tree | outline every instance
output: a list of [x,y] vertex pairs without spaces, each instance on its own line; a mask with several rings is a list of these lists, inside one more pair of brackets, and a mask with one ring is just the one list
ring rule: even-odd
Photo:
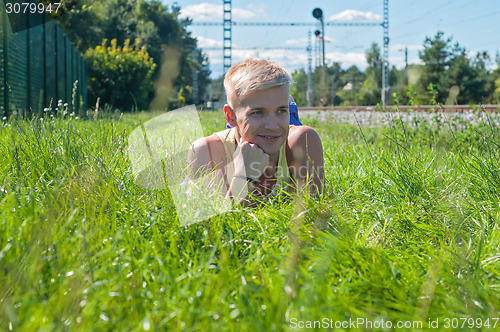
[[494,71],[492,75],[492,79],[494,80],[494,85],[493,102],[496,103],[500,103],[500,64],[498,64],[498,68]]
[[[67,13],[59,18],[58,21],[68,36],[82,53],[101,44],[104,39],[116,39],[118,45],[123,45],[126,39],[134,40],[138,38],[146,49],[156,65],[153,79],[158,79],[163,53],[170,49],[180,50],[175,77],[170,78],[177,89],[166,98],[177,100],[177,91],[182,88],[188,104],[193,102],[193,83],[194,71],[198,73],[199,96],[204,96],[210,74],[207,57],[197,47],[197,40],[185,29],[191,22],[187,20],[179,20],[179,8],[174,7],[169,11],[167,6],[158,0],[103,0],[97,1],[83,0]],[[88,100],[91,105],[93,100]],[[152,94],[148,97],[152,98]]]
[[364,79],[364,75],[355,65],[349,67],[346,71],[342,73],[340,81],[344,84],[340,86],[339,89],[338,95],[341,100],[341,105],[358,105],[359,103],[358,96],[362,86]]
[[458,104],[481,103],[487,94],[486,88],[487,80],[485,76],[480,72],[485,68],[481,68],[484,64],[479,63],[475,66],[471,65],[471,62],[467,56],[467,51],[456,44],[453,50],[453,57],[450,61],[448,70],[444,73],[440,89],[442,89],[441,94],[445,95],[446,89],[450,92],[446,100],[446,104]]
[[[344,85],[341,79],[344,72],[341,68],[339,63],[334,63],[330,66],[327,65],[325,72],[326,73],[325,86],[327,98],[327,104],[334,105],[339,105],[342,100],[337,94],[337,90],[342,88]],[[307,74],[304,69],[300,69],[292,74],[294,82],[292,89],[292,95],[299,106],[307,106],[307,100],[306,96],[308,87],[308,79]],[[313,88],[314,93],[313,96],[313,105],[320,105],[321,77],[321,67],[317,67],[312,74]]]
[[144,47],[139,47],[139,40],[135,40],[135,45],[131,46],[129,40],[125,41],[123,47],[117,45],[117,41],[113,39],[108,46],[106,40],[100,45],[93,49],[88,49],[84,55],[85,59],[89,65],[89,73],[88,92],[90,100],[96,100],[100,98],[100,104],[109,104],[127,111],[129,107],[135,107],[141,109],[147,109],[149,102],[149,95],[153,89],[152,79],[151,79],[155,66],[152,59],[147,52]]
[[427,36],[424,42],[424,50],[419,52],[419,56],[423,63],[421,75],[417,88],[420,96],[424,99],[424,103],[428,103],[429,99],[426,95],[427,88],[430,82],[431,83],[437,86],[438,94],[436,100],[443,103],[447,96],[444,92],[442,81],[443,75],[449,65],[451,55],[452,57],[451,46],[451,38],[443,39],[444,32],[438,31],[433,40]]
[[479,95],[474,97],[475,99],[480,100],[484,103],[493,103],[494,94],[495,88],[495,72],[490,72],[486,65],[492,61],[492,57],[485,51],[479,52],[473,60],[472,65],[475,70],[476,70],[479,81],[484,81],[484,87],[483,91],[478,91]]
[[436,101],[442,103],[457,104],[482,103],[492,99],[493,89],[493,83],[487,70],[486,65],[490,58],[487,52],[480,52],[471,60],[468,51],[457,43],[452,45],[452,38],[443,39],[443,32],[438,32],[434,39],[426,38],[424,44],[424,50],[419,53],[419,55],[424,64],[421,68],[421,76],[418,83],[417,89],[419,93],[419,99],[425,103],[429,102],[429,97],[425,92],[430,83],[435,84],[437,91]]
[[291,94],[298,106],[307,106],[307,95],[308,85],[307,81],[308,79],[307,74],[303,68],[292,73],[294,83],[291,90]]
[[330,94],[327,94],[328,98],[328,103],[331,105],[339,105],[342,103],[342,99],[338,94],[339,90],[341,90],[345,84],[341,79],[344,72],[341,67],[341,63],[335,62],[330,66],[326,69],[328,79],[326,83],[326,87]]
[[[498,69],[493,72],[488,71],[488,65],[492,60],[487,52],[480,52],[473,57],[465,48],[461,47],[458,43],[452,44],[452,38],[445,38],[443,32],[437,32],[433,38],[427,37],[424,42],[424,49],[418,53],[424,65],[412,64],[403,70],[399,70],[393,66],[388,74],[392,92],[396,93],[398,103],[416,105],[433,103],[434,98],[439,103],[461,104],[500,102],[500,53],[496,58]],[[374,42],[366,52],[366,60],[368,65],[364,73],[354,66],[346,70],[342,70],[340,64],[334,63],[326,68],[326,88],[328,92],[336,90],[335,102],[330,97],[328,104],[343,105],[375,105],[380,101],[382,78],[382,61],[379,47]],[[294,96],[300,106],[306,105],[307,77],[306,72],[302,69],[293,74],[295,85],[293,89]],[[320,78],[321,67],[317,67],[313,73],[314,105],[319,105]],[[432,96],[428,92],[428,88],[431,83],[437,94]]]
[[357,102],[361,105],[373,105],[377,104],[380,100],[381,96],[382,66],[382,61],[380,55],[380,49],[376,43],[372,43],[371,47],[366,52],[366,59],[368,66],[365,71],[365,79],[362,84],[359,94],[357,96]]

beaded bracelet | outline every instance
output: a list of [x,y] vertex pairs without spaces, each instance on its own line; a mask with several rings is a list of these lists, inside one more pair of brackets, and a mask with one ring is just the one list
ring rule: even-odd
[[258,181],[248,177],[241,175],[237,174],[233,174],[233,177],[244,179],[254,184],[257,184],[258,182]]

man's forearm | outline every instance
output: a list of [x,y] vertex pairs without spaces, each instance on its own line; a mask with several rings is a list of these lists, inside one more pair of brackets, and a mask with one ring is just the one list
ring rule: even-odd
[[254,204],[254,198],[252,192],[256,189],[255,185],[250,182],[250,181],[243,178],[237,177],[233,177],[231,181],[229,189],[226,195],[226,199],[232,199],[235,203],[240,204],[244,207],[251,206]]

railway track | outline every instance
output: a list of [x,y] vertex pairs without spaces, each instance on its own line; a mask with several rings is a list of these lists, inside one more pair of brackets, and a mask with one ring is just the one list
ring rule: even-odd
[[[390,112],[395,110],[395,106],[378,107],[376,106],[319,106],[315,107],[299,107],[299,111],[307,112],[308,111],[344,111],[367,112],[365,111],[374,112]],[[439,107],[432,105],[408,106],[398,106],[399,111],[407,111],[411,110],[414,112],[419,112],[438,111],[453,113],[459,113],[472,111],[474,109],[469,105],[444,105]],[[481,109],[487,112],[492,112],[496,113],[500,112],[500,105],[478,105],[476,109]]]
[[443,106],[439,108],[429,105],[415,107],[407,106],[398,106],[399,113],[394,106],[389,106],[383,109],[372,106],[355,106],[333,107],[299,107],[299,117],[304,120],[309,119],[315,119],[321,122],[329,122],[344,123],[353,125],[374,126],[384,126],[389,125],[394,118],[399,119],[408,124],[413,125],[424,121],[431,124],[448,120],[459,123],[463,121],[471,123],[478,123],[478,121],[482,121],[485,114],[491,114],[490,120],[500,125],[500,111],[498,105],[484,105],[478,108],[484,111],[477,112],[473,112],[473,108],[469,105],[465,105]]

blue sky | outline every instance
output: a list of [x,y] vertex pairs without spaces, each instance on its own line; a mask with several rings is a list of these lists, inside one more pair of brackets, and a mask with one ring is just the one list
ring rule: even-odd
[[[426,36],[434,36],[439,29],[469,51],[471,56],[480,51],[487,50],[492,57],[491,68],[495,66],[494,61],[495,55],[500,49],[500,0],[389,0],[389,32],[390,40],[389,63],[401,69],[404,65],[404,48],[408,47],[408,63],[419,63],[418,53],[421,49]],[[301,1],[297,0],[254,0],[250,1],[232,0],[232,20],[238,22],[317,22],[312,15],[313,8],[322,8],[326,21],[382,22],[383,14],[383,0],[354,0],[350,1],[330,0]],[[314,31],[316,27],[238,26],[233,28],[232,36],[233,50],[233,64],[249,57],[265,58],[278,62],[291,72],[296,69],[307,68],[307,36],[309,30]],[[353,27],[325,26],[326,45],[325,49],[327,62],[340,62],[345,69],[354,64],[363,70],[366,66],[365,52],[374,41],[382,48],[383,30],[381,26]],[[195,22],[222,22],[222,0],[163,0],[169,7],[174,3],[181,7],[181,15],[190,17]],[[222,47],[222,26],[189,26],[189,31],[196,37],[201,48],[213,48]],[[206,50],[214,79],[222,74],[222,49]],[[304,49],[282,49],[278,47],[301,47]]]

